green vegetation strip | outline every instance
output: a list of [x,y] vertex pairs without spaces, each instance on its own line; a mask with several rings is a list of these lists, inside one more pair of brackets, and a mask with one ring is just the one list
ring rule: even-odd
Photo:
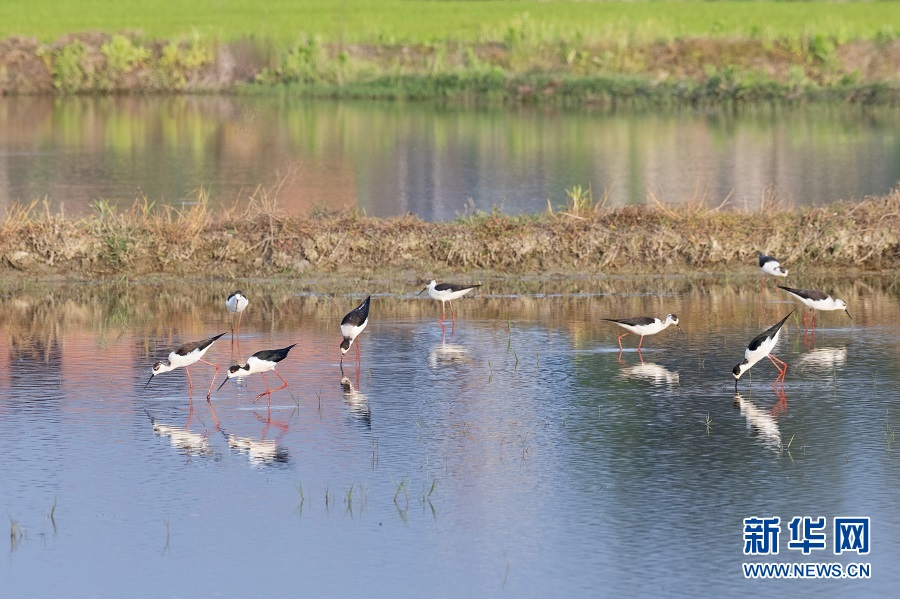
[[96,215],[79,220],[65,218],[37,205],[12,210],[0,227],[0,269],[8,275],[62,276],[89,279],[104,275],[137,276],[156,274],[242,276],[341,274],[361,276],[402,272],[465,272],[477,270],[525,274],[572,273],[664,273],[739,270],[754,263],[757,249],[776,255],[786,264],[828,268],[900,269],[900,192],[900,188],[886,196],[816,208],[782,209],[770,202],[757,213],[734,212],[697,205],[608,208],[584,195],[572,194],[566,208],[524,218],[482,213],[447,223],[429,223],[414,217],[379,219],[345,213],[302,218],[283,215],[271,205],[260,201],[241,211],[212,214],[203,203],[182,212],[139,204],[122,213],[99,203]]
[[632,43],[693,37],[749,37],[775,39],[821,34],[844,41],[897,35],[896,2],[789,2],[755,1],[750,2],[660,1],[613,2],[562,0],[531,1],[513,0],[472,1],[350,0],[267,0],[259,3],[242,0],[144,0],[135,3],[116,0],[6,0],[0,4],[0,37],[26,35],[48,42],[67,34],[94,31],[109,33],[132,30],[150,38],[173,40],[194,33],[226,42],[252,36],[281,44],[292,42],[303,35],[316,35],[330,42],[393,44],[455,40],[468,42],[501,41],[517,33],[517,23],[528,19],[544,39],[614,39]]
[[488,1],[482,2],[281,0],[254,4],[236,0],[198,0],[186,4],[155,0],[134,4],[95,0],[78,3],[50,0],[40,3],[0,2],[0,94],[191,91],[232,90],[248,86],[265,91],[285,83],[296,93],[317,96],[455,101],[608,104],[647,97],[665,103],[779,100],[832,100],[887,104],[899,104],[900,34],[892,17],[897,2],[562,2]]

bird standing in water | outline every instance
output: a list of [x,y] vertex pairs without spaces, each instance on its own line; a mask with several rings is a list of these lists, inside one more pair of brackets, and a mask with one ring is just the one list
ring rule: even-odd
[[[368,296],[361,304],[345,315],[340,325],[340,329],[343,336],[343,340],[340,345],[341,355],[341,364],[344,355],[348,352],[355,339],[361,334],[368,324],[369,309],[371,296]],[[360,361],[359,342],[356,346],[357,361]]]
[[[264,395],[268,395],[270,401],[272,392],[288,387],[287,381],[273,369],[281,361],[286,358],[291,349],[297,345],[293,344],[285,348],[273,350],[264,350],[257,352],[250,356],[245,365],[234,365],[229,368],[226,380],[220,385],[219,390],[231,378],[248,376],[255,373],[260,373],[266,387],[266,391],[259,394],[254,402],[258,400]],[[283,383],[283,385],[274,389],[270,389],[263,373],[268,371],[273,371]]]
[[745,359],[734,367],[732,373],[735,380],[735,389],[737,389],[737,382],[744,373],[765,357],[769,358],[780,374],[773,383],[773,387],[779,380],[783,384],[787,369],[787,364],[774,356],[771,353],[778,341],[781,328],[794,311],[793,310],[777,323],[753,339],[745,350]]
[[426,288],[421,291],[418,295],[427,291],[429,297],[442,302],[442,316],[439,322],[444,321],[446,317],[445,310],[445,302],[449,302],[451,311],[451,320],[455,320],[455,315],[453,310],[452,301],[462,297],[472,290],[480,286],[480,284],[470,285],[460,285],[448,283],[442,283],[438,284],[435,280],[431,280]]
[[226,307],[231,314],[232,318],[232,340],[234,337],[235,331],[234,316],[236,313],[238,317],[237,330],[239,335],[240,323],[243,311],[247,308],[249,301],[247,297],[239,290],[237,290],[226,299]]
[[642,345],[643,337],[647,335],[652,335],[660,332],[669,326],[674,324],[684,336],[685,336],[679,325],[679,320],[676,314],[668,314],[664,321],[654,317],[641,317],[618,319],[605,318],[602,320],[612,322],[628,331],[617,337],[621,351],[623,349],[621,339],[631,333],[641,336],[637,348],[640,352]]
[[144,388],[146,388],[155,376],[184,366],[189,382],[189,393],[192,397],[193,386],[188,367],[199,361],[214,367],[215,373],[207,394],[207,400],[211,395],[211,390],[220,367],[202,359],[214,342],[226,333],[223,333],[204,340],[184,344],[170,353],[166,361],[158,361],[153,365],[151,376]]

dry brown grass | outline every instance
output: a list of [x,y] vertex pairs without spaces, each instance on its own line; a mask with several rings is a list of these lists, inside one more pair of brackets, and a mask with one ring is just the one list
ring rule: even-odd
[[651,193],[647,205],[610,208],[583,189],[564,209],[526,218],[480,213],[453,222],[431,223],[409,216],[387,219],[367,218],[351,211],[295,217],[279,212],[274,191],[258,190],[245,208],[213,214],[202,191],[195,206],[180,210],[139,201],[130,210],[118,211],[99,201],[94,216],[77,220],[53,213],[41,202],[11,209],[0,226],[0,272],[46,276],[57,275],[83,278],[113,275],[187,274],[205,276],[270,276],[275,274],[330,273],[365,274],[395,272],[437,272],[481,270],[509,273],[630,273],[730,271],[753,268],[758,249],[777,256],[784,264],[835,268],[892,269],[900,268],[900,187],[885,196],[812,208],[785,207],[772,193],[763,199],[764,209],[751,214],[727,210],[727,198],[714,208],[703,198],[681,205],[667,205]]

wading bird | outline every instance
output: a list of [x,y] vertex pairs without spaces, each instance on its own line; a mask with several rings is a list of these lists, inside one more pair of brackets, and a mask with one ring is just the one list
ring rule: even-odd
[[[343,340],[340,345],[341,355],[341,364],[344,355],[348,352],[355,339],[361,334],[368,324],[368,320],[369,308],[371,296],[368,296],[361,304],[345,315],[340,325],[340,329],[343,336]],[[357,360],[360,361],[359,343],[356,347]]]
[[427,291],[430,298],[441,301],[442,305],[442,316],[439,322],[445,320],[445,308],[444,303],[449,301],[451,312],[451,320],[455,320],[455,316],[452,304],[452,300],[458,299],[465,295],[470,291],[481,286],[480,284],[470,285],[460,285],[448,283],[444,283],[438,284],[435,280],[431,280],[427,287],[417,294],[418,296]]
[[[763,274],[779,277],[786,277],[788,274],[788,270],[783,268],[776,259],[759,252],[758,260],[760,268]],[[766,279],[764,275],[762,282],[763,282],[763,290],[766,284]]]
[[735,389],[737,389],[737,381],[744,373],[765,357],[769,358],[780,374],[773,383],[773,387],[779,380],[783,384],[787,369],[787,364],[771,354],[778,340],[781,328],[794,311],[793,309],[789,314],[777,323],[753,339],[745,350],[745,359],[734,367],[732,373],[735,380]]
[[[268,395],[270,401],[272,392],[288,387],[287,381],[273,369],[281,361],[286,358],[291,349],[297,345],[293,344],[285,348],[273,350],[264,350],[257,352],[250,356],[245,365],[234,365],[229,368],[227,373],[227,377],[220,386],[219,389],[231,378],[248,376],[255,373],[260,373],[267,391],[259,394],[254,402],[258,400],[264,395]],[[272,389],[268,385],[263,373],[269,371],[273,371],[283,383],[282,386]]]
[[[843,310],[847,314],[848,318],[852,319],[847,309],[846,302],[841,299],[836,299],[825,293],[817,290],[809,290],[795,289],[782,286],[777,286],[796,298],[810,309],[804,314],[803,321],[805,327],[815,329],[815,311],[826,311]],[[811,314],[811,323],[807,326],[807,319]]]
[[617,337],[621,351],[623,349],[621,339],[630,333],[635,334],[640,336],[639,344],[637,348],[640,351],[642,347],[643,336],[656,334],[664,330],[669,326],[674,324],[678,328],[682,335],[686,337],[679,325],[679,320],[676,314],[668,314],[664,321],[654,317],[639,317],[619,319],[604,318],[603,320],[612,322],[625,329],[627,332],[622,334]]
[[144,388],[146,388],[155,376],[184,366],[189,382],[189,393],[192,397],[193,386],[188,367],[199,361],[214,367],[215,373],[207,394],[207,400],[211,395],[211,390],[220,367],[202,359],[203,356],[217,339],[226,334],[222,333],[213,337],[200,341],[185,344],[169,354],[168,359],[164,361],[158,361],[153,365],[151,376]]
[[237,331],[239,332],[240,322],[243,311],[247,308],[249,301],[247,297],[239,290],[237,290],[226,299],[226,307],[231,314],[232,318],[232,339],[234,336],[235,331],[234,318],[234,314],[238,315]]

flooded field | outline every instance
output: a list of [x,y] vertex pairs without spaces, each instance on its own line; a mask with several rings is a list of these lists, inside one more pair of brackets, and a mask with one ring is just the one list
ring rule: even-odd
[[[0,290],[0,506],[9,517],[10,541],[0,571],[5,593],[12,597],[65,595],[78,588],[87,596],[338,596],[533,597],[566,596],[738,597],[764,589],[799,596],[889,596],[898,585],[900,430],[900,290],[895,277],[796,280],[846,299],[852,320],[841,311],[819,313],[814,336],[803,331],[802,306],[753,277],[727,281],[685,277],[488,280],[468,298],[454,302],[458,320],[439,323],[440,303],[415,294],[425,286],[415,281],[289,283],[241,282],[250,303],[233,344],[225,297],[239,286],[205,281],[128,285],[6,283]],[[745,580],[743,563],[866,563],[872,568],[869,580]],[[753,337],[794,309],[774,354],[789,364],[785,385],[774,387],[775,367],[763,359],[735,385],[730,372]],[[253,402],[265,388],[259,374],[220,387],[226,368],[261,350],[298,344],[276,370],[290,386]],[[151,366],[181,344],[224,333],[203,358],[220,367],[191,365],[192,398],[183,368],[149,379]],[[835,554],[831,522],[838,517],[871,517],[871,552]],[[744,518],[782,518],[778,555],[745,555]],[[643,340],[629,334],[618,347],[620,328],[602,318],[678,315],[684,337],[673,327]],[[789,522],[796,517],[827,518],[826,547],[806,555],[789,547]],[[359,339],[361,364],[353,347],[341,363],[339,322],[370,293],[370,323]]]
[[801,107],[740,112],[552,110],[530,108],[478,109],[418,103],[316,101],[292,96],[211,94],[190,96],[149,95],[44,97],[0,97],[0,210],[46,200],[52,211],[75,217],[95,213],[97,204],[127,209],[137,200],[178,207],[195,204],[202,189],[214,210],[244,204],[262,188],[288,213],[296,215],[352,208],[370,216],[389,217],[412,213],[428,221],[448,221],[476,210],[532,215],[565,204],[567,190],[579,185],[612,206],[652,203],[650,195],[669,205],[697,201],[714,208],[727,199],[729,209],[758,211],[770,192],[789,205],[816,206],[888,193],[900,179],[900,112],[891,109],[861,111],[846,107]]

